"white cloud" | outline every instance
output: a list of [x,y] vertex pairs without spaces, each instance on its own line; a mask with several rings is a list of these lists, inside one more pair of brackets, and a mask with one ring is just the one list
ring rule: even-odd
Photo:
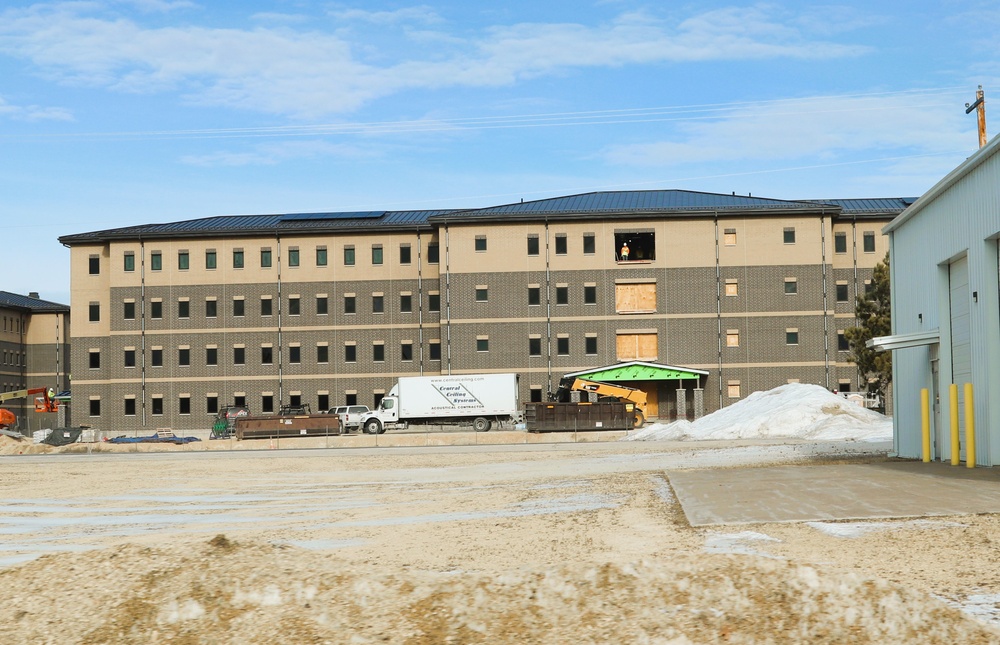
[[[214,28],[186,25],[152,28],[116,14],[104,14],[93,3],[42,4],[0,12],[0,52],[30,60],[47,76],[65,83],[107,87],[122,92],[180,91],[188,102],[310,118],[352,111],[373,100],[408,89],[506,86],[523,79],[581,67],[600,67],[705,60],[738,60],[785,57],[803,59],[855,56],[868,52],[868,48],[814,39],[760,7],[708,11],[673,25],[648,13],[627,13],[602,25],[532,23],[488,28],[480,37],[459,37],[441,30],[416,30],[398,55],[386,49],[375,53],[378,63],[362,58],[360,52],[370,51],[367,39],[351,42],[346,34],[294,29],[290,23],[252,29]],[[342,11],[342,17],[379,23],[406,22],[434,23],[438,17],[424,6],[390,12]]]
[[318,140],[290,141],[261,144],[245,151],[220,151],[203,155],[188,155],[181,158],[182,163],[204,167],[227,166],[246,166],[275,165],[289,160],[329,156],[345,158],[353,158],[372,157],[377,155],[375,148],[338,144],[333,144]]
[[6,117],[11,119],[25,121],[41,121],[45,120],[66,121],[74,121],[72,112],[66,108],[56,107],[48,107],[33,105],[12,105],[0,96],[0,116]]
[[378,25],[388,25],[416,23],[432,24],[442,22],[441,17],[428,6],[418,6],[399,9],[394,11],[368,11],[360,9],[350,9],[330,12],[331,16],[342,21],[355,21],[366,22]]
[[819,97],[794,101],[781,101],[729,109],[720,116],[701,115],[699,120],[682,121],[675,128],[676,135],[657,141],[612,146],[605,151],[606,160],[616,164],[643,166],[667,166],[724,161],[756,160],[760,161],[804,159],[814,163],[832,162],[849,153],[877,150],[911,151],[915,154],[954,151],[957,144],[974,125],[963,119],[960,111],[955,110],[956,96],[932,93],[858,97]]

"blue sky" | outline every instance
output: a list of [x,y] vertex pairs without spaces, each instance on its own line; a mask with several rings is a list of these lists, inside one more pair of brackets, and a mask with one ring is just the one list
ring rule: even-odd
[[0,211],[4,224],[4,289],[69,303],[68,251],[56,241],[59,235],[130,225],[230,214],[343,210],[477,207],[588,191],[675,188],[789,199],[918,196],[977,149],[976,118],[963,109],[983,84],[990,124],[991,89],[1000,77],[1000,9],[995,2],[846,2],[834,3],[645,2],[628,0],[479,3],[471,2],[211,2],[152,0],[28,3],[8,0],[0,9]]

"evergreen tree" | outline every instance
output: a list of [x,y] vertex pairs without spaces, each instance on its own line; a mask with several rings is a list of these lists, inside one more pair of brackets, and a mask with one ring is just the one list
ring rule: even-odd
[[878,395],[884,402],[887,388],[892,379],[892,355],[890,351],[877,352],[872,348],[866,347],[866,342],[872,338],[891,335],[889,256],[887,252],[884,260],[875,266],[870,287],[856,297],[856,315],[859,325],[848,329],[844,332],[851,351],[851,359],[857,366],[862,377],[868,384],[868,392]]

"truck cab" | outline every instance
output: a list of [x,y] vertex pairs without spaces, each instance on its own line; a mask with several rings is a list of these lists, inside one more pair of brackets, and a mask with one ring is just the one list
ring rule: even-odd
[[383,397],[376,409],[365,413],[361,417],[359,424],[360,428],[365,432],[369,434],[382,434],[387,430],[386,426],[390,424],[395,425],[399,420],[399,411],[398,398],[395,394],[395,387],[387,396]]

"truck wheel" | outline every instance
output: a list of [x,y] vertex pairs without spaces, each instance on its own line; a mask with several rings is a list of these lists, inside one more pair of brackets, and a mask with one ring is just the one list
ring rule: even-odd
[[486,432],[490,430],[492,425],[491,421],[485,418],[481,417],[476,417],[473,422],[473,427],[476,432]]
[[380,434],[384,432],[381,422],[377,419],[370,419],[365,423],[364,428],[365,432],[369,434]]
[[644,424],[645,418],[642,412],[638,410],[634,410],[634,418],[633,420],[634,424],[633,428],[640,428]]

